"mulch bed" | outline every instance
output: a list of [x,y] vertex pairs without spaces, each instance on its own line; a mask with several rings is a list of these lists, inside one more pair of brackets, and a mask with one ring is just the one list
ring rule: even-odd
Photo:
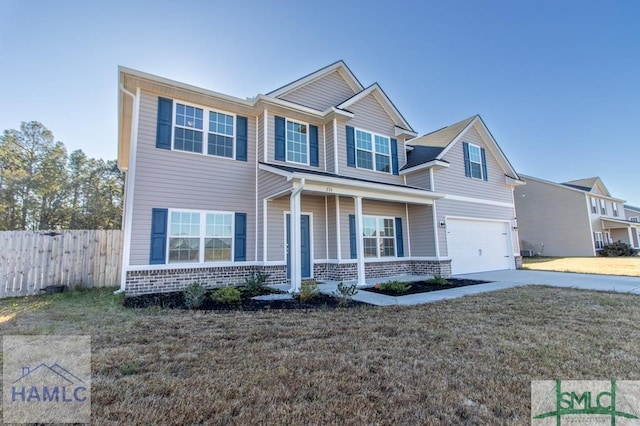
[[361,290],[395,297],[420,293],[430,292],[474,285],[488,283],[488,281],[465,279],[446,279],[450,283],[446,285],[434,284],[430,284],[423,281],[410,283],[411,285],[407,291],[400,293],[386,291],[373,287],[362,289]]
[[[255,300],[247,295],[243,295],[241,302],[237,304],[222,304],[213,300],[209,291],[205,298],[203,305],[195,310],[234,311],[256,311],[272,309],[281,310],[306,309],[329,309],[346,308],[360,306],[369,306],[368,304],[352,300],[347,303],[341,305],[338,299],[329,295],[319,294],[309,300],[302,302],[297,296],[292,299],[286,300]],[[126,297],[124,301],[124,306],[130,308],[137,308],[158,307],[174,309],[187,309],[184,303],[183,292],[173,292],[171,293],[163,293]],[[268,289],[264,289],[263,294],[276,294],[280,292]]]

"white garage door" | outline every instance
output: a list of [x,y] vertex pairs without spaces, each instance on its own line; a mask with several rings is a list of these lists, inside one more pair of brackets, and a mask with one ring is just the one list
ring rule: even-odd
[[511,269],[515,267],[512,254],[510,252],[510,231],[508,222],[501,222],[461,219],[447,219],[446,225],[447,235],[448,254],[451,259],[452,275],[486,271]]

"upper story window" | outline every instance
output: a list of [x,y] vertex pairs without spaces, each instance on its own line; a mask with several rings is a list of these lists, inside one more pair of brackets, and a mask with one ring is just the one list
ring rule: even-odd
[[617,203],[613,202],[612,204],[613,212],[613,216],[615,217],[619,217],[619,212]]
[[391,173],[391,156],[390,139],[386,137],[356,129],[355,131],[356,153],[356,164],[357,168],[367,169],[387,173]]
[[606,203],[604,199],[600,199],[599,201],[600,207],[600,213],[603,215],[607,215],[607,210]]
[[634,222],[640,222],[640,217],[636,216],[631,216],[633,217],[629,217],[629,221]]
[[595,198],[590,198],[591,206],[591,212],[595,214],[596,213],[598,212],[596,200]]
[[286,120],[286,161],[305,164],[308,164],[308,138],[307,125],[302,123]]
[[171,211],[168,238],[168,257],[169,263],[185,263],[192,262],[197,263],[221,261],[232,261],[233,229],[233,214],[224,212],[203,212],[181,211]]
[[156,142],[156,148],[189,152],[220,157],[233,158],[240,161],[247,161],[248,135],[248,118],[208,108],[175,101],[170,99],[158,97],[158,108]]
[[463,142],[463,149],[465,168],[465,176],[473,178],[480,179],[488,181],[485,149],[476,145],[467,142]]
[[364,253],[365,257],[393,257],[396,255],[395,248],[396,241],[395,240],[395,222],[394,218],[369,216],[363,216],[363,237]]

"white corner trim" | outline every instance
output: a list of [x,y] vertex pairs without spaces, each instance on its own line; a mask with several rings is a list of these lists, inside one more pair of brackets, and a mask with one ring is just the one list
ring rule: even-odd
[[513,203],[495,201],[491,200],[456,195],[446,194],[444,198],[448,200],[458,201],[481,204],[497,206],[502,207],[514,208],[515,207]]
[[268,162],[268,145],[269,147],[268,140],[268,113],[267,109],[264,109],[263,116],[263,160],[265,163]]

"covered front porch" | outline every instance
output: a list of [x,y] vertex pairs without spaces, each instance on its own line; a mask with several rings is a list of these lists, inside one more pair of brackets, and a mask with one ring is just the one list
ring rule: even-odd
[[601,219],[602,228],[609,236],[611,240],[606,242],[609,243],[620,241],[628,244],[634,248],[640,248],[640,223],[632,222],[620,219],[608,219]]
[[368,280],[397,275],[433,276],[450,274],[450,261],[436,256],[437,234],[434,219],[434,201],[443,196],[424,189],[337,176],[332,174],[281,166],[261,164],[260,170],[281,177],[277,190],[263,196],[263,257],[268,262],[284,262],[290,282],[289,292],[299,292],[302,280],[308,278],[335,281],[354,281],[359,286],[366,286]]

